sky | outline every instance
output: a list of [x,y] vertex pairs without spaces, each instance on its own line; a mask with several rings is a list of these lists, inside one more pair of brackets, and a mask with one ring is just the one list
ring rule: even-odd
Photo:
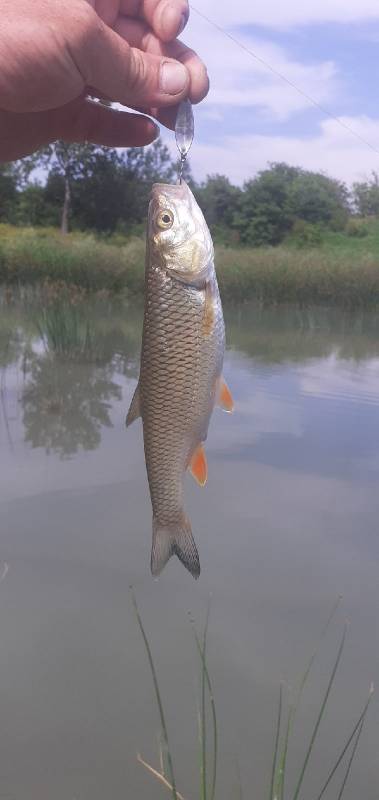
[[[182,36],[183,41],[197,51],[207,64],[212,86],[208,98],[194,109],[196,131],[190,159],[195,179],[202,180],[209,174],[225,174],[235,183],[242,184],[271,162],[284,161],[292,165],[324,172],[349,184],[369,177],[373,169],[379,171],[379,0],[234,0],[228,3],[217,0],[196,0],[188,25]],[[243,50],[195,12],[196,7],[266,62],[275,72]],[[345,124],[345,128],[313,104],[276,74],[280,74]],[[164,141],[174,148],[172,134],[163,132]]]

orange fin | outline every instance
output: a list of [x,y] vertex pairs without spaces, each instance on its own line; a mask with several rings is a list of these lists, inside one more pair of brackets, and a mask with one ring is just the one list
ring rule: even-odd
[[218,399],[218,403],[222,409],[228,412],[232,412],[234,408],[234,403],[232,395],[228,386],[224,378],[222,376],[220,380]]
[[201,443],[196,449],[192,457],[190,462],[189,469],[191,473],[197,482],[200,486],[204,486],[207,480],[207,475],[208,471],[206,457],[204,448]]

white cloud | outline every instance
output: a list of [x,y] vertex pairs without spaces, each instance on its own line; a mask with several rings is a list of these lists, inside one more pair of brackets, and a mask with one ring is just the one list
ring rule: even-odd
[[324,360],[313,362],[299,371],[301,393],[329,400],[364,403],[378,407],[379,387],[379,359],[370,359],[359,362],[352,360],[341,360],[337,351]]
[[[238,40],[258,57],[254,58],[216,30],[210,37],[208,28],[204,28],[204,22],[198,18],[192,21],[184,38],[187,43],[202,56],[206,63],[211,82],[210,92],[200,109],[216,109],[217,111],[239,107],[255,107],[261,114],[283,121],[293,114],[310,107],[309,101],[301,92],[305,93],[321,104],[331,102],[341,91],[341,86],[336,65],[331,60],[304,64],[291,57],[284,48],[266,39],[241,35]],[[294,86],[298,87],[301,91],[297,91]]]
[[[283,3],[276,0],[236,0],[232,3],[220,3],[215,0],[197,0],[194,6],[221,26],[260,25],[276,28],[287,28],[295,26],[329,22],[345,23],[372,20],[379,20],[379,5],[377,0],[287,0]],[[199,16],[192,10],[193,17]]]
[[[271,162],[282,162],[316,171],[322,171],[349,183],[366,178],[373,169],[378,169],[379,158],[370,148],[333,120],[328,119],[322,122],[314,135],[307,138],[283,135],[256,135],[252,134],[227,136],[221,145],[205,144],[195,140],[191,153],[191,163],[195,177],[200,179],[211,173],[224,173],[234,182],[240,184]],[[366,117],[342,117],[342,121],[379,150],[379,120]]]

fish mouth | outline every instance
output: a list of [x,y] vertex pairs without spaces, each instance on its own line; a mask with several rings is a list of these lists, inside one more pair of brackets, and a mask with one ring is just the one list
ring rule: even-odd
[[171,198],[179,198],[181,199],[188,193],[189,189],[184,180],[181,184],[176,184],[154,183],[151,190],[149,198],[153,200],[162,195]]

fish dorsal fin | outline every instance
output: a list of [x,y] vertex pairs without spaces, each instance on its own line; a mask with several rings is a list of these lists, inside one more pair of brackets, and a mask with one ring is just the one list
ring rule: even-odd
[[126,426],[129,427],[135,420],[141,416],[140,401],[140,392],[139,383],[138,383],[133,396],[129,409],[126,419]]
[[234,403],[232,395],[230,390],[223,376],[221,376],[220,380],[218,398],[217,402],[220,407],[224,410],[228,412],[232,412],[234,408]]
[[207,480],[207,472],[208,474],[207,462],[204,448],[202,444],[199,444],[192,456],[189,466],[189,470],[197,482],[200,486],[204,486]]

